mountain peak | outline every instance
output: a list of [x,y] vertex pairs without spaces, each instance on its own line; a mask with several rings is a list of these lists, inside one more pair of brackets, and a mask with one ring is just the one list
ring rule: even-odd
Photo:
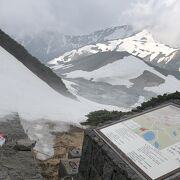
[[151,33],[146,29],[143,30],[133,36],[135,38],[133,39],[137,41],[146,42],[157,43],[157,42]]
[[74,49],[76,49],[89,45],[104,42],[109,40],[122,39],[130,36],[135,33],[133,27],[132,27],[128,25],[124,25],[122,26],[116,26],[99,30],[96,31],[89,34],[81,35],[73,35],[61,34],[60,32],[54,31],[49,32],[47,29],[47,31],[35,34],[32,36],[16,37],[15,39],[21,44],[34,56],[41,60],[43,63],[60,56],[61,55]]

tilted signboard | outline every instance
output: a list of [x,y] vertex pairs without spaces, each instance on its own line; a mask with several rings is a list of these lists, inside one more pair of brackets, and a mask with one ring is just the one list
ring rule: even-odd
[[168,104],[168,105],[157,108],[153,110],[111,125],[102,127],[103,128],[98,129],[98,132],[103,138],[114,150],[117,153],[137,172],[142,175],[145,179],[153,179],[151,180],[163,179],[172,175],[180,171],[180,107],[173,104]]

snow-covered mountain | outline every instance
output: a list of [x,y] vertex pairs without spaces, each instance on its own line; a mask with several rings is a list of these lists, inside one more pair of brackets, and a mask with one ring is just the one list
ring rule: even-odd
[[147,62],[155,66],[161,67],[173,72],[178,73],[179,71],[180,65],[180,61],[177,57],[179,53],[179,49],[172,48],[156,41],[153,37],[147,30],[144,30],[130,37],[122,39],[118,39],[95,44],[96,45],[88,45],[78,49],[75,49],[71,51],[67,52],[61,56],[52,60],[48,62],[48,65],[52,67],[51,68],[56,70],[63,67],[64,68],[69,68],[65,66],[67,66],[67,62],[73,61],[82,58],[86,57],[90,55],[95,54],[102,52],[111,52],[115,51],[117,52],[126,51],[133,55],[142,59],[146,62]]
[[174,63],[174,59],[178,53],[178,49],[172,48],[161,43],[155,40],[151,34],[146,29],[134,35],[123,39],[122,38],[86,46],[67,52],[61,56],[48,62],[48,66],[50,66],[56,74],[62,77],[66,85],[68,84],[69,89],[73,90],[73,93],[96,102],[100,103],[115,105],[121,107],[133,107],[139,102],[141,102],[159,94],[173,92],[180,89],[180,82],[178,79],[180,64],[177,66],[180,61],[169,69],[169,65]]
[[65,35],[57,31],[45,31],[32,35],[27,35],[15,37],[14,38],[21,44],[34,56],[41,60],[43,63],[60,56],[61,55],[66,52],[75,49],[82,47],[86,45],[93,44],[100,42],[103,42],[109,40],[113,40],[115,39],[128,37],[133,34],[134,34],[135,30],[130,26],[116,26],[118,27],[114,27],[101,30],[94,32],[90,34],[86,35],[75,36]]

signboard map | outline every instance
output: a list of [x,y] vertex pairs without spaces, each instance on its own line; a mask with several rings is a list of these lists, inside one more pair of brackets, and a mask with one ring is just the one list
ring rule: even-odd
[[169,105],[155,110],[130,119],[125,121],[114,124],[104,128],[100,129],[101,133],[106,137],[124,154],[132,161],[135,168],[143,172],[144,176],[148,179],[163,179],[167,176],[176,171],[180,170],[180,108],[173,105]]

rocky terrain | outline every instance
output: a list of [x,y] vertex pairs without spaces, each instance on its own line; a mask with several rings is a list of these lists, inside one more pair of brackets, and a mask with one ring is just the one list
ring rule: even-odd
[[0,132],[5,134],[6,136],[6,143],[1,147],[0,148],[0,179],[3,180],[26,180],[31,179],[42,180],[41,171],[38,165],[38,163],[32,151],[23,150],[18,150],[15,148],[16,144],[17,141],[21,139],[28,139],[28,137],[25,133],[20,123],[19,116],[16,114],[11,114],[0,118]]

